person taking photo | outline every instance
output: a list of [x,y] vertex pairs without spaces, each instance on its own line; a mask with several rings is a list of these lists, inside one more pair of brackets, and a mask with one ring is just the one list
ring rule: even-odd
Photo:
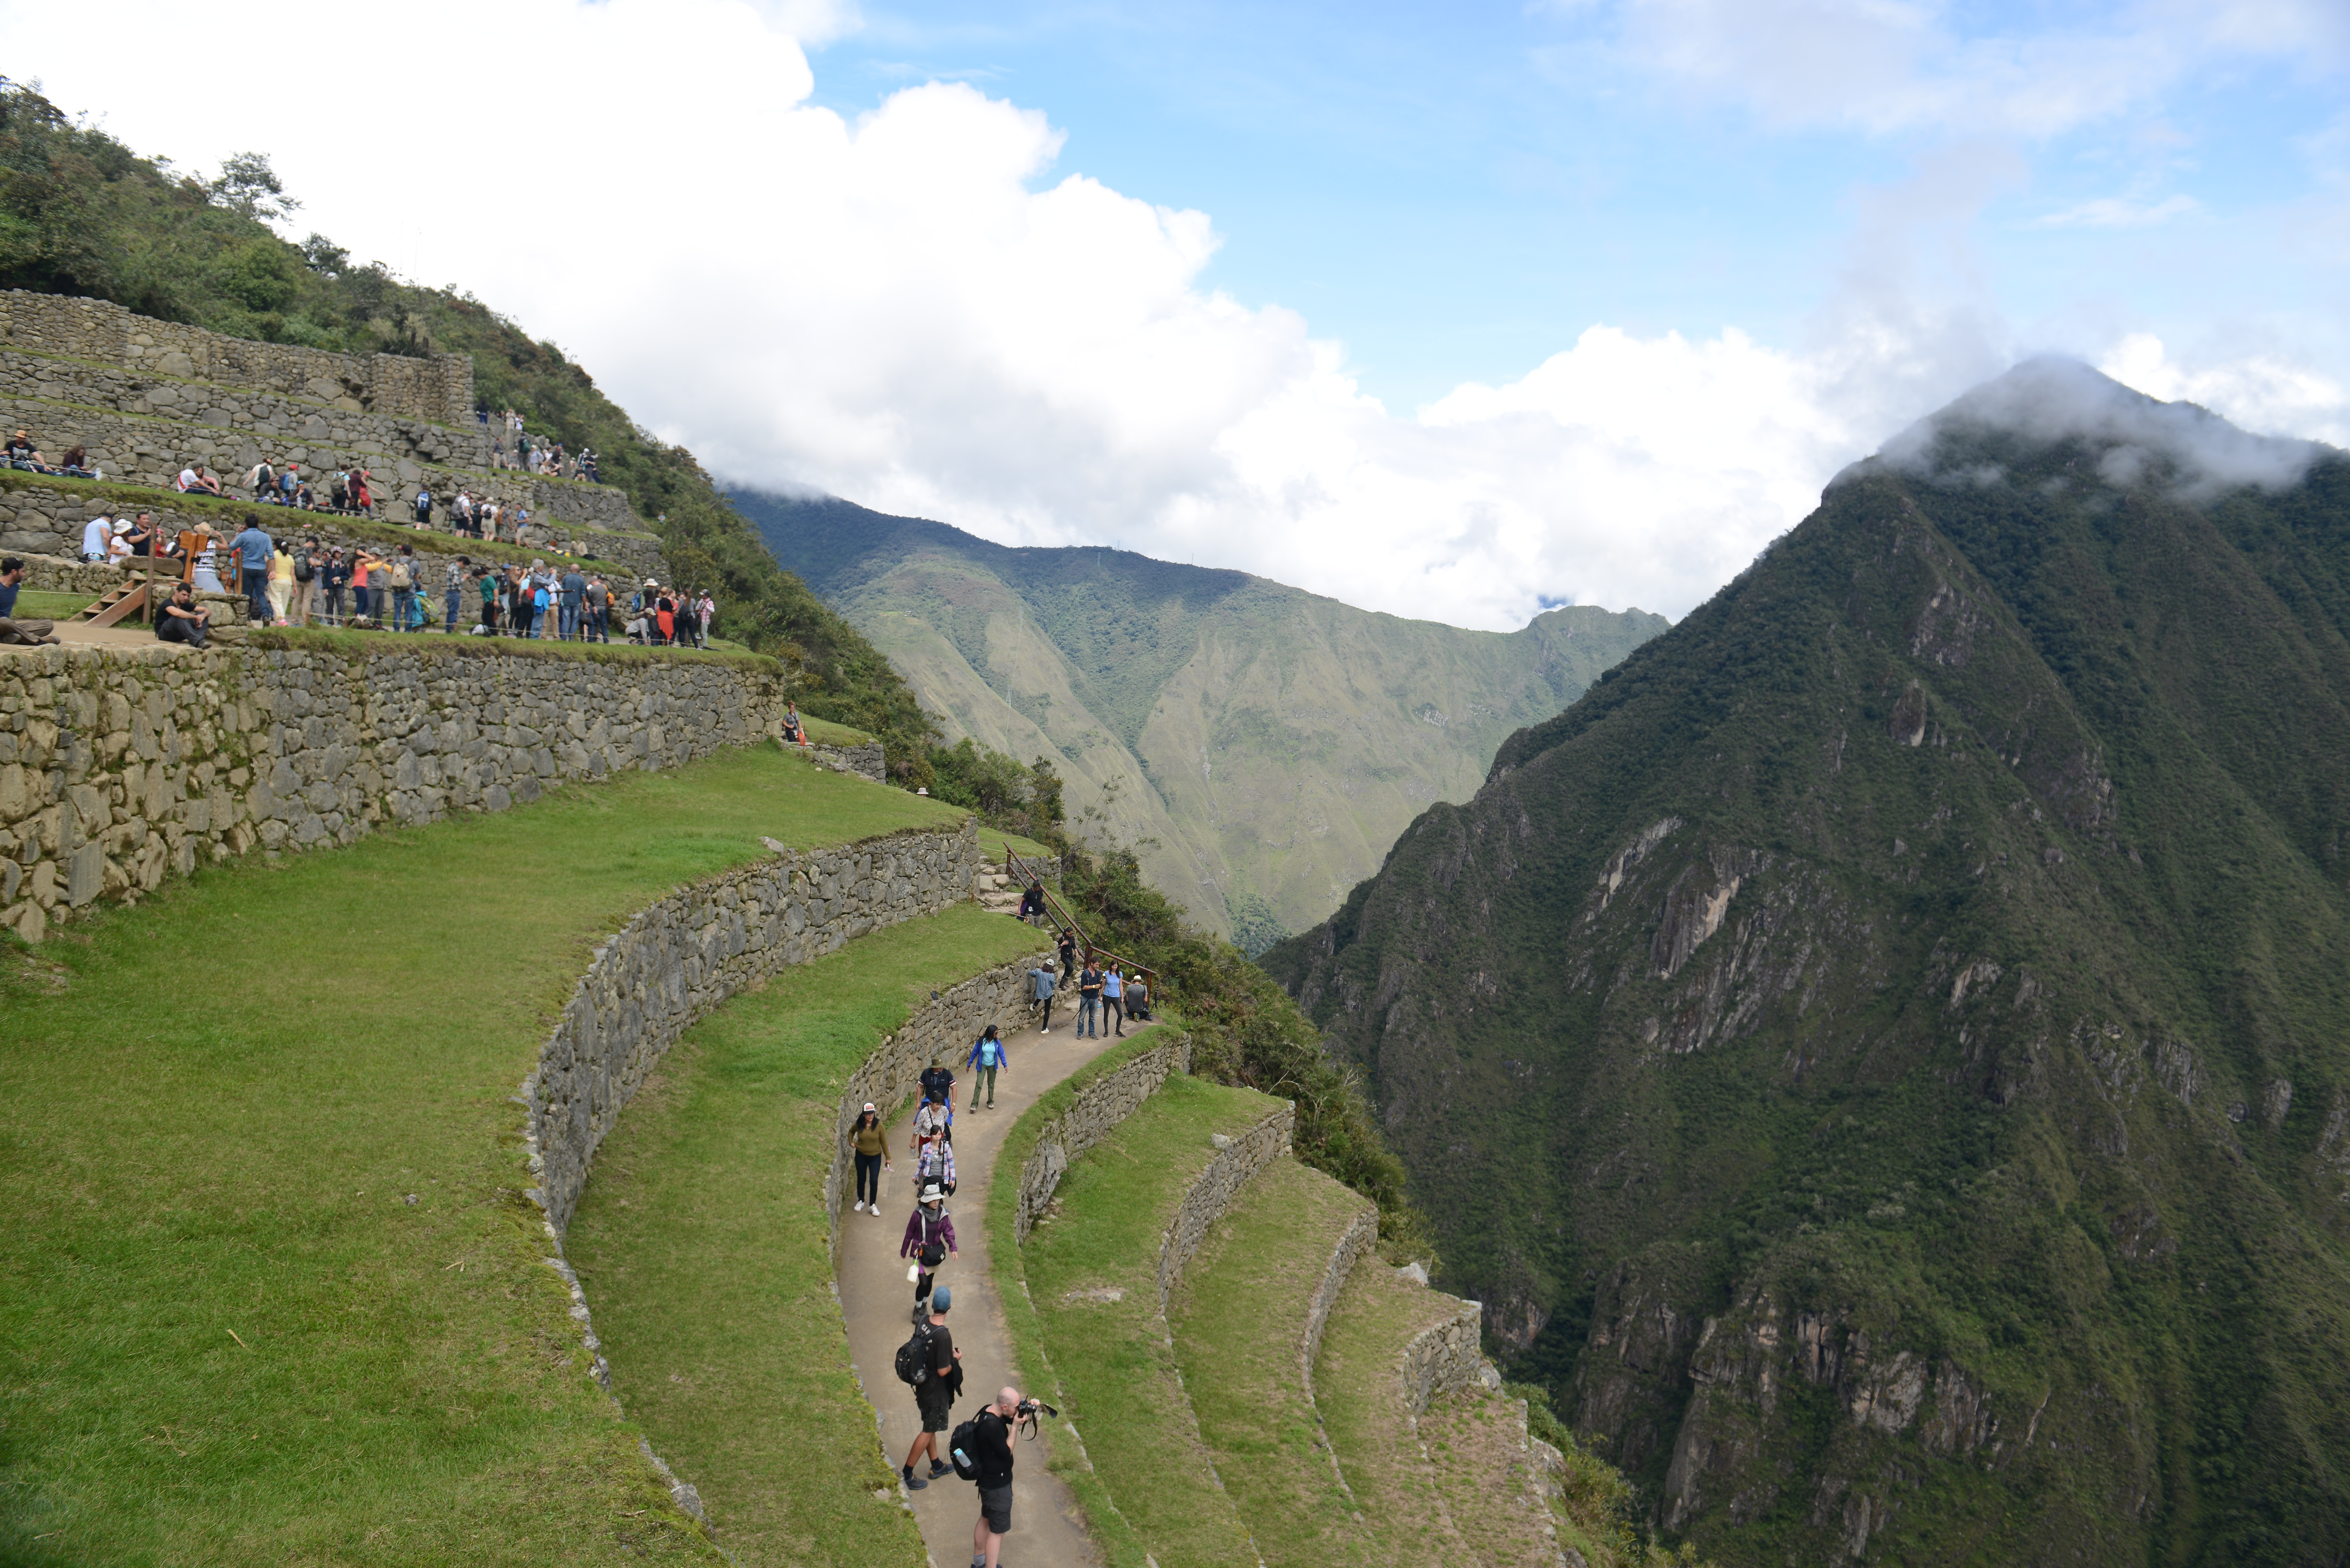
[[974,1529],[972,1568],[998,1568],[1003,1540],[1011,1529],[1014,1470],[1014,1446],[1018,1437],[1017,1419],[1026,1403],[1017,1389],[1007,1386],[1000,1389],[994,1403],[983,1408],[973,1424],[972,1453],[981,1511]]

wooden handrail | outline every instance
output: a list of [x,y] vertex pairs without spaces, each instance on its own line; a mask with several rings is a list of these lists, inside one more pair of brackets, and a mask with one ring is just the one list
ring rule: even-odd
[[1147,976],[1153,1002],[1159,999],[1161,979],[1158,971],[1119,953],[1093,943],[1076,919],[1056,896],[1044,887],[1044,877],[1006,843],[1004,848],[1008,867],[1027,885],[1036,888],[1045,901],[1047,910],[1063,929],[1073,933],[1083,954],[1089,957],[1099,953],[1142,976]]

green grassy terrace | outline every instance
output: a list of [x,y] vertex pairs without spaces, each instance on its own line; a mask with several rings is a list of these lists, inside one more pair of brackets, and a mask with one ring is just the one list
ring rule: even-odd
[[[1066,1446],[1056,1448],[1054,1468],[1075,1491],[1112,1568],[1144,1568],[1147,1554],[1163,1568],[1256,1563],[1247,1531],[1212,1470],[1158,1312],[1156,1269],[1161,1235],[1189,1185],[1212,1157],[1210,1135],[1242,1133],[1280,1105],[1274,1097],[1175,1074],[1153,1097],[1070,1168],[1055,1195],[1056,1212],[1037,1224],[1024,1250],[1013,1246],[1014,1181],[995,1184],[988,1220],[998,1278],[1022,1374],[1033,1389],[1060,1391],[1056,1402],[1081,1436],[1090,1469]],[[1083,1083],[1138,1053],[1133,1044],[1107,1054],[1024,1112],[999,1156],[999,1168],[1009,1173],[1024,1163],[1045,1122],[1066,1107]]]
[[606,1142],[566,1240],[613,1369],[613,1391],[666,1459],[699,1488],[722,1542],[739,1564],[923,1568],[925,1548],[876,1441],[873,1412],[853,1374],[834,1282],[823,1187],[833,1150],[839,1096],[850,1075],[931,990],[1036,950],[1036,932],[969,904],[873,934],[733,999],[686,1034]]
[[0,1560],[12,1563],[574,1563],[651,1556],[714,1561],[637,1457],[637,1430],[593,1383],[525,1185],[515,1088],[597,941],[671,888],[758,857],[762,834],[806,848],[962,818],[953,808],[791,762],[762,745],[673,771],[563,788],[527,808],[380,833],[347,850],[207,867],[138,908],[99,913],[39,949],[0,950]]

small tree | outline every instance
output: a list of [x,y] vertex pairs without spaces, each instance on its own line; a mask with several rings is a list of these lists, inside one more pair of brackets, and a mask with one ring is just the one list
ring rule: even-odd
[[248,151],[234,154],[224,161],[220,174],[204,188],[213,199],[244,216],[266,222],[286,218],[302,204],[286,194],[265,153]]

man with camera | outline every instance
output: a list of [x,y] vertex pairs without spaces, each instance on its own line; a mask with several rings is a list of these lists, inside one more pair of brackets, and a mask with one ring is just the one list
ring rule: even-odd
[[1011,1528],[1014,1465],[1013,1446],[1018,1437],[1018,1423],[1024,1417],[1032,1423],[1039,1404],[1024,1399],[1016,1388],[1002,1387],[994,1403],[982,1410],[973,1424],[972,1454],[981,1510],[974,1530],[972,1568],[997,1568],[1003,1539]]

